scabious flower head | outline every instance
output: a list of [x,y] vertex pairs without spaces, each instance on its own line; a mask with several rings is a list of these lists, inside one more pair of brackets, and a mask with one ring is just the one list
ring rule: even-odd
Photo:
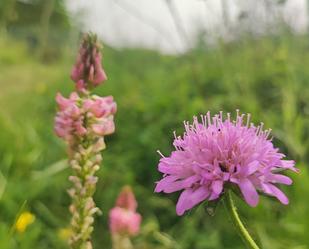
[[142,218],[140,214],[136,212],[137,204],[136,200],[132,191],[130,187],[124,187],[118,198],[116,202],[116,206],[112,209],[109,214],[110,226],[111,233],[114,235],[118,234],[119,235],[123,235],[132,236],[137,235],[140,229],[140,224]]
[[224,193],[225,188],[233,185],[239,189],[245,201],[251,206],[256,206],[259,201],[258,191],[277,198],[282,204],[288,204],[288,199],[285,195],[276,185],[281,184],[289,185],[293,182],[290,178],[280,173],[285,170],[299,171],[294,166],[294,161],[288,160],[284,160],[285,155],[281,153],[274,146],[271,139],[269,138],[270,130],[263,131],[263,124],[256,126],[250,122],[250,114],[241,116],[237,110],[237,116],[235,121],[231,120],[230,114],[227,114],[226,120],[221,112],[213,117],[208,112],[206,116],[201,116],[201,122],[195,117],[192,125],[185,121],[185,132],[183,137],[176,136],[173,144],[176,150],[172,152],[170,156],[164,158],[163,154],[157,169],[164,174],[163,178],[156,184],[155,192],[161,192],[170,193],[178,191],[182,191],[177,204],[176,209],[177,215],[183,215],[185,211],[189,210],[198,204],[206,200],[210,201],[219,199]]
[[64,97],[58,93],[56,97],[59,111],[57,112],[55,120],[55,131],[57,135],[65,140],[70,144],[74,143],[77,138],[81,138],[86,135],[101,136],[107,135],[113,133],[115,129],[114,122],[114,115],[117,111],[117,107],[112,96],[102,97],[94,95],[87,98],[81,98],[76,92],[72,92],[69,98]]
[[72,70],[71,75],[71,79],[76,83],[76,87],[78,91],[83,92],[86,90],[99,85],[108,78],[107,77],[103,68],[102,69],[101,60],[100,45],[97,41],[97,37],[91,34],[87,34],[84,38],[79,51],[76,62]]

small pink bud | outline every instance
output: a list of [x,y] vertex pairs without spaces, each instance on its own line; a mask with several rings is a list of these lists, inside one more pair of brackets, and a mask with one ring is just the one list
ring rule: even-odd
[[131,211],[118,207],[114,207],[110,212],[109,216],[110,220],[110,229],[112,234],[122,234],[132,236],[136,235],[139,233],[141,220],[142,219],[140,214]]
[[82,80],[78,80],[76,83],[76,90],[82,93],[86,93],[87,89],[86,91],[86,85],[84,81],[85,80],[80,79]]
[[118,197],[116,202],[116,206],[112,209],[109,214],[110,226],[111,233],[114,235],[118,234],[132,236],[137,235],[139,231],[142,218],[140,214],[136,212],[137,204],[136,200],[130,186],[125,186]]
[[127,209],[127,210],[136,211],[137,206],[137,202],[130,186],[127,186],[123,187],[121,192],[118,197],[116,201],[116,206]]
[[71,74],[71,79],[77,83],[76,89],[82,93],[83,91],[99,85],[105,81],[107,77],[103,68],[102,67],[101,60],[100,45],[95,35],[87,34],[84,38],[81,45],[75,64],[72,69]]

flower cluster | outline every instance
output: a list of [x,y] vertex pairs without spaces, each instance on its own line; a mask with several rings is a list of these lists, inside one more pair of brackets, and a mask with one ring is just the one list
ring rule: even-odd
[[76,86],[77,90],[83,92],[87,89],[90,89],[97,86],[107,79],[104,69],[102,68],[101,61],[100,45],[97,41],[97,37],[94,35],[86,35],[81,45],[77,58],[76,62],[72,70],[71,75],[71,79],[76,82]]
[[113,235],[133,236],[138,234],[140,227],[141,219],[141,215],[136,212],[137,204],[133,193],[130,187],[124,187],[118,198],[116,202],[116,206],[111,210],[109,215],[110,219],[110,229]]
[[65,140],[70,144],[74,144],[78,138],[82,138],[86,136],[102,136],[110,134],[115,131],[113,116],[116,112],[117,108],[112,96],[102,97],[95,95],[87,97],[80,97],[77,92],[72,92],[69,98],[65,98],[59,93],[57,94],[56,99],[59,111],[57,112],[55,120],[55,131],[57,135]]
[[179,198],[176,209],[178,215],[183,215],[188,210],[205,200],[211,201],[219,199],[224,193],[225,188],[231,187],[235,187],[239,189],[245,201],[251,206],[256,206],[259,201],[258,191],[277,198],[282,204],[288,204],[288,199],[285,195],[276,185],[281,184],[290,185],[293,181],[288,177],[280,173],[285,170],[298,171],[294,166],[294,161],[284,160],[285,155],[279,152],[279,150],[273,146],[272,140],[269,138],[270,130],[263,130],[263,124],[257,127],[250,123],[250,115],[240,115],[237,110],[237,116],[235,121],[231,120],[230,114],[227,114],[226,120],[221,112],[213,117],[211,117],[209,112],[201,118],[201,122],[195,117],[192,125],[185,121],[185,132],[183,137],[175,137],[174,145],[176,149],[169,157],[162,157],[158,166],[158,170],[164,174],[163,178],[156,184],[155,192],[161,192],[170,193],[183,190]]

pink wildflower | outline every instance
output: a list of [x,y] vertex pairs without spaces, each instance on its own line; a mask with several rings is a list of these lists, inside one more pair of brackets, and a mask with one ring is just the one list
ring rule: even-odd
[[124,235],[133,236],[138,234],[140,227],[141,220],[142,218],[140,214],[136,212],[137,204],[136,200],[132,191],[130,187],[124,187],[118,198],[116,202],[116,206],[112,209],[109,214],[110,224],[110,229],[113,235],[119,234],[120,235]]
[[56,97],[57,104],[58,102],[59,111],[56,116],[55,121],[55,131],[58,136],[63,138],[68,141],[72,141],[73,137],[76,135],[81,136],[85,135],[87,131],[83,124],[83,120],[84,118],[78,105],[79,97],[74,91],[68,99],[63,97],[59,92]]
[[116,103],[114,101],[112,96],[103,97],[95,96],[94,96],[92,101],[91,103],[87,103],[89,104],[89,108],[96,118],[99,118],[106,117],[112,114],[116,114],[115,113],[117,109]]
[[[75,81],[76,87],[76,92],[71,93],[70,97],[66,98],[58,93],[56,99],[58,106],[58,111],[55,118],[55,130],[56,134],[67,142],[68,146],[68,150],[69,162],[72,169],[72,174],[69,178],[73,185],[68,191],[72,199],[72,203],[69,208],[72,215],[71,222],[71,235],[69,239],[70,248],[75,249],[85,248],[92,249],[91,234],[93,230],[94,216],[99,210],[94,202],[93,197],[98,179],[94,174],[99,170],[102,159],[101,151],[105,149],[104,136],[113,133],[115,129],[114,121],[114,117],[117,107],[112,96],[102,97],[91,94],[91,90],[107,79],[106,75],[101,64],[101,58],[100,47],[95,34],[86,34],[82,42],[76,62],[71,73],[71,78]],[[131,229],[132,233],[136,231]]]
[[74,139],[82,137],[87,134],[91,134],[99,136],[102,136],[110,134],[114,132],[115,128],[113,116],[116,112],[117,108],[112,96],[100,97],[95,95],[88,98],[80,98],[76,92],[73,92],[69,98],[65,98],[59,93],[57,94],[56,99],[59,110],[55,119],[55,131],[58,136],[63,138],[70,143],[74,142]]
[[95,87],[97,86],[107,79],[105,72],[101,64],[101,58],[100,47],[97,41],[97,37],[95,36],[86,35],[81,45],[77,58],[76,62],[73,68],[71,74],[71,79],[76,82],[76,89],[81,92],[83,92],[91,87]]
[[176,208],[177,215],[183,215],[185,211],[189,210],[198,204],[206,200],[216,200],[220,198],[224,192],[224,188],[233,185],[237,186],[240,190],[243,197],[248,204],[253,207],[257,205],[259,201],[259,196],[257,191],[263,192],[268,195],[276,197],[281,203],[288,204],[288,199],[285,195],[276,185],[279,184],[292,185],[292,180],[279,172],[286,170],[298,171],[294,166],[294,161],[284,160],[285,155],[279,152],[279,150],[273,146],[271,139],[269,139],[270,130],[263,131],[263,124],[257,127],[250,123],[250,115],[246,114],[246,123],[244,124],[245,114],[240,115],[238,111],[236,121],[232,121],[228,113],[226,119],[223,118],[222,113],[211,118],[209,111],[206,116],[202,116],[202,123],[195,117],[192,125],[185,121],[185,132],[183,137],[175,137],[174,145],[176,149],[169,157],[162,157],[158,166],[158,170],[164,174],[163,178],[156,185],[155,192],[161,192],[170,193],[183,190],[180,196]]
[[114,116],[112,116],[116,113],[117,109],[117,106],[112,97],[113,96],[101,97],[95,95],[90,99],[86,100],[83,105],[84,109],[88,111],[88,117],[92,119],[94,121],[90,123],[90,126],[95,134],[103,136],[106,135],[113,133],[115,129],[114,120]]

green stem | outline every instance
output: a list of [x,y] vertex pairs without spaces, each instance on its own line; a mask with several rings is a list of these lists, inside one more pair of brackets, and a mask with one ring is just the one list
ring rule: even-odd
[[114,235],[112,235],[113,249],[133,249],[133,246],[129,237],[124,235],[116,234]]
[[233,223],[238,231],[245,244],[246,244],[248,248],[253,249],[259,249],[259,248],[243,224],[237,212],[237,209],[234,203],[232,196],[232,192],[231,190],[227,191],[224,201],[226,206],[226,208],[229,213]]

